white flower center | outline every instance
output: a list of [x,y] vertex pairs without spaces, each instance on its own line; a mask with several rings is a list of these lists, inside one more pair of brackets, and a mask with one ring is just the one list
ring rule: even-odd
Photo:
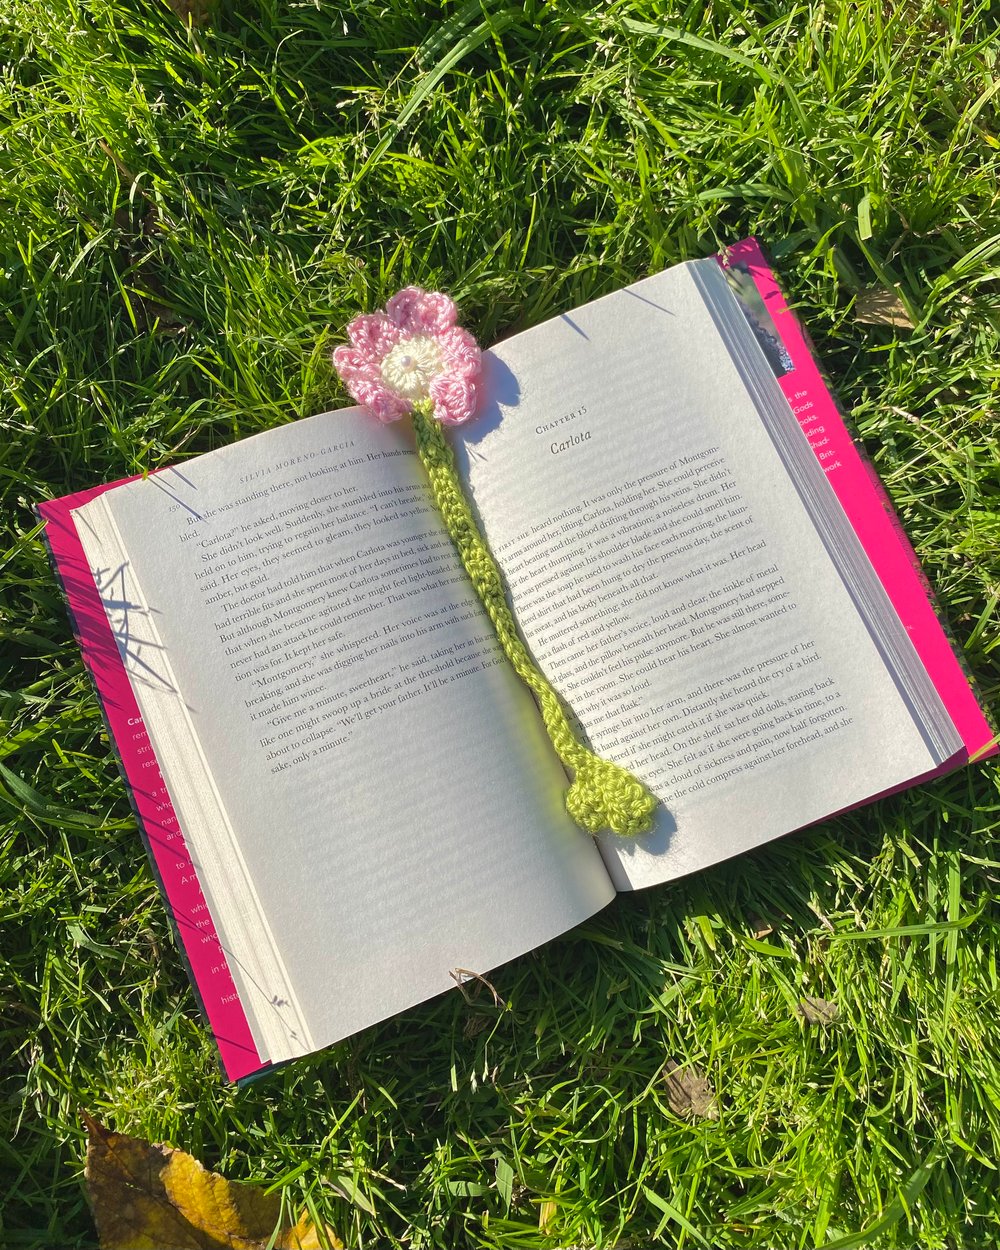
[[434,377],[442,371],[443,364],[439,348],[434,339],[428,336],[416,335],[401,341],[393,347],[383,360],[381,366],[382,379],[388,387],[407,400],[416,401],[427,398],[429,386]]

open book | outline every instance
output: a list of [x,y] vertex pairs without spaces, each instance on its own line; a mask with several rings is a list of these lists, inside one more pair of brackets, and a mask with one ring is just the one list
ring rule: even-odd
[[529,695],[507,663],[429,498],[407,421],[385,427],[356,407],[289,424],[150,476],[41,505],[48,537],[146,837],[227,1072],[234,1080],[333,1042],[536,946],[601,910],[618,892],[665,882],[992,750],[992,733],[937,618],[914,558],[868,465],[855,448],[756,244],[748,240],[726,257],[680,265],[509,339],[487,353],[479,417],[451,435],[468,491],[505,576],[522,635],[595,749],[638,774],[662,800],[654,831],[636,840],[585,836],[560,806],[566,782]]

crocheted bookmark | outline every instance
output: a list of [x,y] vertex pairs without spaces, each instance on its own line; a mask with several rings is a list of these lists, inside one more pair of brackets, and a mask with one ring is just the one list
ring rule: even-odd
[[621,836],[635,836],[650,829],[657,800],[639,780],[620,766],[598,756],[577,739],[559,696],[531,658],[508,605],[502,575],[481,533],[463,492],[453,454],[441,427],[465,423],[474,413],[481,352],[471,334],[455,325],[456,308],[448,296],[411,287],[389,299],[385,312],[358,317],[346,327],[351,346],[336,348],[333,362],[353,397],[383,421],[394,421],[411,411],[418,453],[428,475],[433,499],[472,583],[491,620],[504,653],[537,700],[547,732],[560,759],[575,776],[565,796],[566,809],[577,824],[594,835],[605,828]]

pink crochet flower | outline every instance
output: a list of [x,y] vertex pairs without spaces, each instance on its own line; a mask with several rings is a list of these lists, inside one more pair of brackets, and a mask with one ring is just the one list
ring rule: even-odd
[[431,401],[434,416],[444,424],[461,425],[473,415],[476,403],[475,381],[481,368],[481,351],[470,333],[455,325],[457,310],[452,300],[444,294],[408,286],[388,300],[385,311],[356,317],[347,327],[349,344],[336,348],[332,361],[351,396],[385,422],[395,421],[411,411],[416,403]]

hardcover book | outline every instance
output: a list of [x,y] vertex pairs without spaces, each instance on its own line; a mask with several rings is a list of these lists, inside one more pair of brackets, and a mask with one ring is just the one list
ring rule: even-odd
[[334,1042],[541,944],[604,908],[618,893],[671,881],[858,804],[994,752],[994,736],[940,621],[917,561],[869,464],[853,440],[757,244],[749,239],[718,259],[686,262],[508,339],[486,353],[478,417],[450,434],[466,489],[503,572],[522,636],[595,751],[630,768],[661,800],[653,831],[634,839],[582,834],[561,806],[566,777],[432,506],[407,422],[382,426],[361,408],[318,414],[130,482],[109,484],[39,506],[85,660],[92,672],[144,836],[226,1073],[234,1081]]

